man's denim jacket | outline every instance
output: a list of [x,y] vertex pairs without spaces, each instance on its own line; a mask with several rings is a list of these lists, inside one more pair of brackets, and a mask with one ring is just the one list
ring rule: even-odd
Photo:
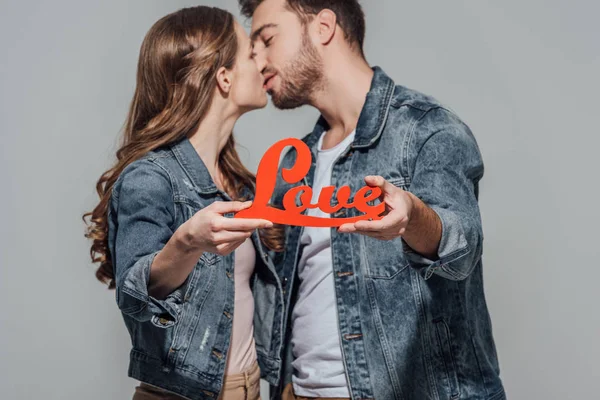
[[[342,353],[352,399],[445,400],[449,399],[496,400],[505,399],[484,291],[481,262],[483,237],[478,201],[478,184],[485,170],[477,143],[469,128],[453,113],[432,98],[394,83],[380,68],[375,67],[372,84],[359,119],[354,140],[333,165],[331,184],[337,188],[348,184],[354,193],[365,185],[364,176],[380,175],[397,187],[413,193],[435,211],[441,220],[443,229],[438,259],[431,260],[411,250],[402,239],[383,241],[359,234],[342,234],[331,228],[332,265]],[[286,251],[274,256],[277,272],[284,287],[286,310],[283,373],[279,388],[272,387],[272,397],[277,399],[282,388],[291,381],[293,356],[290,341],[290,315],[295,302],[298,284],[297,267],[302,248],[300,242],[302,227],[288,227]],[[329,128],[322,117],[312,133],[303,138],[313,154],[312,166],[305,180],[292,185],[280,179],[271,203],[281,209],[285,192],[292,187],[305,184],[311,187],[315,170],[318,138]],[[297,152],[292,148],[283,158],[280,169],[294,166]],[[331,218],[353,217],[360,214],[356,209],[342,209]]]

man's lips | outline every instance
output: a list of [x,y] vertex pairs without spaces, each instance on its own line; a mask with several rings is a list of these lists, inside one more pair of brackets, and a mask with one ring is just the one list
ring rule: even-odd
[[271,89],[271,84],[272,86],[273,78],[277,75],[274,73],[269,74],[265,75],[264,83],[263,87],[267,90]]

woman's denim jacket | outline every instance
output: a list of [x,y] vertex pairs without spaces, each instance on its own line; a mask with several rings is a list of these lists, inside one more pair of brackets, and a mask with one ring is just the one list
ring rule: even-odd
[[[217,399],[222,388],[234,312],[234,252],[225,257],[210,253],[204,253],[185,282],[163,300],[155,298],[147,292],[150,268],[156,254],[163,248],[178,227],[200,210],[217,200],[228,201],[229,197],[215,186],[207,169],[187,138],[174,144],[149,153],[131,164],[123,171],[114,185],[108,214],[109,246],[116,278],[116,300],[130,334],[132,344],[128,376],[165,389],[191,399]],[[283,303],[282,289],[270,258],[255,231],[252,237],[257,253],[255,273],[251,282],[252,294],[261,301],[255,301],[254,331],[258,361],[264,377],[273,383],[277,382],[282,345]]]

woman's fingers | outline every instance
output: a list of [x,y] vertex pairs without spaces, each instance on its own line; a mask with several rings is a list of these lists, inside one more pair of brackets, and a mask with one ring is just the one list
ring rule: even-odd
[[232,252],[243,243],[244,243],[245,239],[243,240],[238,241],[223,243],[221,244],[216,247],[217,253],[218,254],[224,256],[229,254]]
[[219,219],[218,223],[222,230],[233,231],[252,231],[256,229],[269,228],[273,226],[272,222],[262,219],[231,218],[227,218],[223,217],[222,219]]
[[222,214],[233,212],[233,213],[238,212],[251,206],[253,201],[239,202],[241,201],[216,201],[207,207],[211,209],[211,211]]
[[235,231],[222,231],[214,234],[213,242],[214,245],[219,245],[231,242],[243,241],[250,237],[253,231],[241,231],[237,232]]

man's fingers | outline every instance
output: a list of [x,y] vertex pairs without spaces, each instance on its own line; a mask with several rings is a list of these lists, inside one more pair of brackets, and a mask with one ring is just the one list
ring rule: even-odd
[[364,220],[358,221],[354,223],[346,224],[341,225],[338,230],[343,233],[357,233],[376,232],[380,232],[390,226],[390,222],[387,216],[380,220],[370,221]]
[[387,221],[385,216],[383,219],[375,221],[367,221],[363,220],[361,221],[357,221],[354,225],[356,230],[360,232],[381,232],[389,227],[389,221]]
[[351,233],[356,232],[355,224],[353,223],[346,223],[348,224],[344,224],[339,227],[338,228],[338,232],[343,233]]
[[367,185],[372,186],[378,187],[382,190],[382,194],[391,194],[396,188],[397,187],[393,185],[380,176],[366,176],[364,179],[367,184]]
[[[343,224],[338,228],[338,232],[343,233],[356,233],[370,236],[377,235],[382,236],[390,233],[389,231],[396,226],[401,226],[403,221],[399,216],[397,212],[392,211],[381,219],[372,221],[363,220],[348,224]],[[399,232],[400,235],[404,234],[404,227]]]

